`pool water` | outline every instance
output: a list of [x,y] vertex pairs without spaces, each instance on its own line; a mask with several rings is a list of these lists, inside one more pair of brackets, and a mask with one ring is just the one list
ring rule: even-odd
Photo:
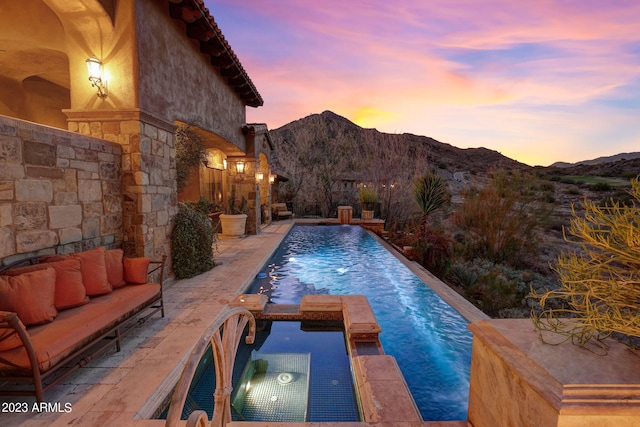
[[[234,390],[231,398],[232,420],[239,421],[306,422],[351,422],[360,421],[360,417],[345,340],[342,322],[286,321],[259,321],[254,344],[247,345],[242,338],[236,356],[232,381]],[[193,410],[205,410],[210,420],[213,413],[213,394],[215,390],[215,370],[210,346],[200,361],[190,387],[181,418],[186,420]],[[161,417],[166,418],[168,407]]]
[[305,294],[358,294],[366,296],[382,329],[380,340],[386,353],[395,357],[424,420],[431,421],[467,420],[472,336],[467,327],[468,322],[454,309],[445,302],[391,253],[359,226],[307,226],[295,225],[263,270],[267,277],[256,279],[248,292],[267,294],[273,304],[298,304]]

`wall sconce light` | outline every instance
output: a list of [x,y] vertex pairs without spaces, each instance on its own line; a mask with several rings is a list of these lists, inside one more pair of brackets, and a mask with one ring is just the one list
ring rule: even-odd
[[92,83],[92,87],[97,87],[98,91],[97,96],[101,98],[107,97],[108,93],[106,81],[103,78],[102,62],[98,59],[94,57],[92,57],[88,59],[87,58],[86,62],[88,70],[88,80]]
[[270,184],[274,184],[275,180],[275,175],[271,174],[269,177],[269,182]]
[[244,162],[237,162],[236,165],[236,169],[238,174],[243,174],[245,169],[245,165]]
[[264,178],[264,174],[262,172],[258,172],[256,175],[256,178],[258,182],[262,181]]
[[225,159],[227,158],[223,159],[223,169],[226,170],[227,170],[227,159]]

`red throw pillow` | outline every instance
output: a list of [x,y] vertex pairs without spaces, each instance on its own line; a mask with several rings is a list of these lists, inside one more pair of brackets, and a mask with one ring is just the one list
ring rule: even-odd
[[123,249],[113,249],[105,251],[105,260],[108,280],[112,287],[115,289],[126,285],[126,281],[124,279],[123,256]]
[[11,269],[3,273],[10,276],[17,276],[29,272],[36,271],[51,267],[55,269],[56,273],[55,290],[55,305],[57,310],[62,310],[82,305],[89,302],[83,283],[81,269],[81,263],[77,258],[66,257],[54,262],[42,262],[37,264]]
[[105,250],[103,246],[95,249],[87,251],[72,254],[71,256],[80,260],[83,283],[86,290],[86,294],[91,297],[106,294],[112,291],[112,287],[108,280],[105,259]]
[[[22,341],[15,330],[10,328],[5,329],[3,327],[0,331],[0,351],[13,350],[11,349],[17,348],[23,345]],[[7,315],[12,314],[9,312],[0,312],[0,321]],[[18,324],[24,329],[24,325],[20,319],[18,319]]]
[[53,268],[47,268],[45,269],[26,273],[16,276],[0,276],[0,310],[16,312],[21,321],[26,325],[33,325],[51,322],[57,316],[57,311],[54,304],[55,296],[55,287],[56,273]]
[[148,268],[150,263],[149,259],[145,257],[141,257],[137,258],[123,258],[124,272],[124,277],[125,281],[129,284],[142,284],[147,283],[148,272]]

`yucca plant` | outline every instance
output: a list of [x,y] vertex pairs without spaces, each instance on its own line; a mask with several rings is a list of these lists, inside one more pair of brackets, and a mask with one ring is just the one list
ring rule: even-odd
[[436,171],[432,170],[416,178],[414,182],[414,187],[413,191],[414,197],[421,210],[420,230],[423,235],[426,234],[427,222],[428,216],[443,206],[447,202],[449,195],[446,182]]

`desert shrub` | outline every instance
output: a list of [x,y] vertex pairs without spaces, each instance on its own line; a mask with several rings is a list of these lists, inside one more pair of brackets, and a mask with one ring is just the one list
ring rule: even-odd
[[171,252],[174,272],[176,279],[190,278],[213,268],[215,264],[214,262],[212,246],[214,242],[214,233],[210,219],[202,212],[184,203],[180,203],[177,214],[174,219],[174,225],[171,237]]
[[460,287],[463,291],[465,296],[487,314],[493,317],[525,317],[529,315],[533,302],[525,298],[532,288],[541,291],[559,286],[540,274],[529,270],[521,270],[502,264],[497,264],[485,259],[475,259],[469,261],[456,263],[451,266],[446,277],[448,281]]
[[418,262],[434,274],[439,276],[446,272],[451,264],[452,256],[452,248],[453,240],[442,230],[430,227],[427,227],[423,234],[417,236],[416,242],[411,245],[417,249]]
[[534,232],[540,220],[548,215],[548,210],[539,203],[533,203],[533,198],[523,195],[521,189],[525,179],[516,173],[510,176],[500,171],[494,174],[494,179],[481,190],[470,190],[465,193],[464,201],[459,210],[453,217],[454,222],[462,231],[463,240],[462,245],[466,259],[483,258],[496,263],[508,263],[515,266],[520,265],[526,258],[530,258],[538,252],[538,241]]
[[590,190],[595,191],[611,191],[612,188],[610,184],[605,182],[598,182],[589,186]]
[[550,182],[543,182],[540,186],[540,190],[544,192],[553,192],[555,188],[554,184]]
[[575,188],[570,188],[565,191],[565,194],[570,195],[580,195],[581,193],[581,191],[579,189]]
[[560,254],[554,267],[560,278],[560,287],[542,292],[532,289],[531,296],[539,305],[532,310],[534,325],[542,331],[552,331],[580,346],[590,343],[598,344],[604,350],[607,345],[601,341],[614,334],[635,338],[640,337],[640,207],[640,181],[636,178],[631,180],[632,188],[630,192],[635,201],[629,206],[613,201],[603,207],[587,199],[582,204],[584,215],[580,217],[572,204],[572,218],[568,233],[570,237],[565,239],[578,247],[574,252]]

